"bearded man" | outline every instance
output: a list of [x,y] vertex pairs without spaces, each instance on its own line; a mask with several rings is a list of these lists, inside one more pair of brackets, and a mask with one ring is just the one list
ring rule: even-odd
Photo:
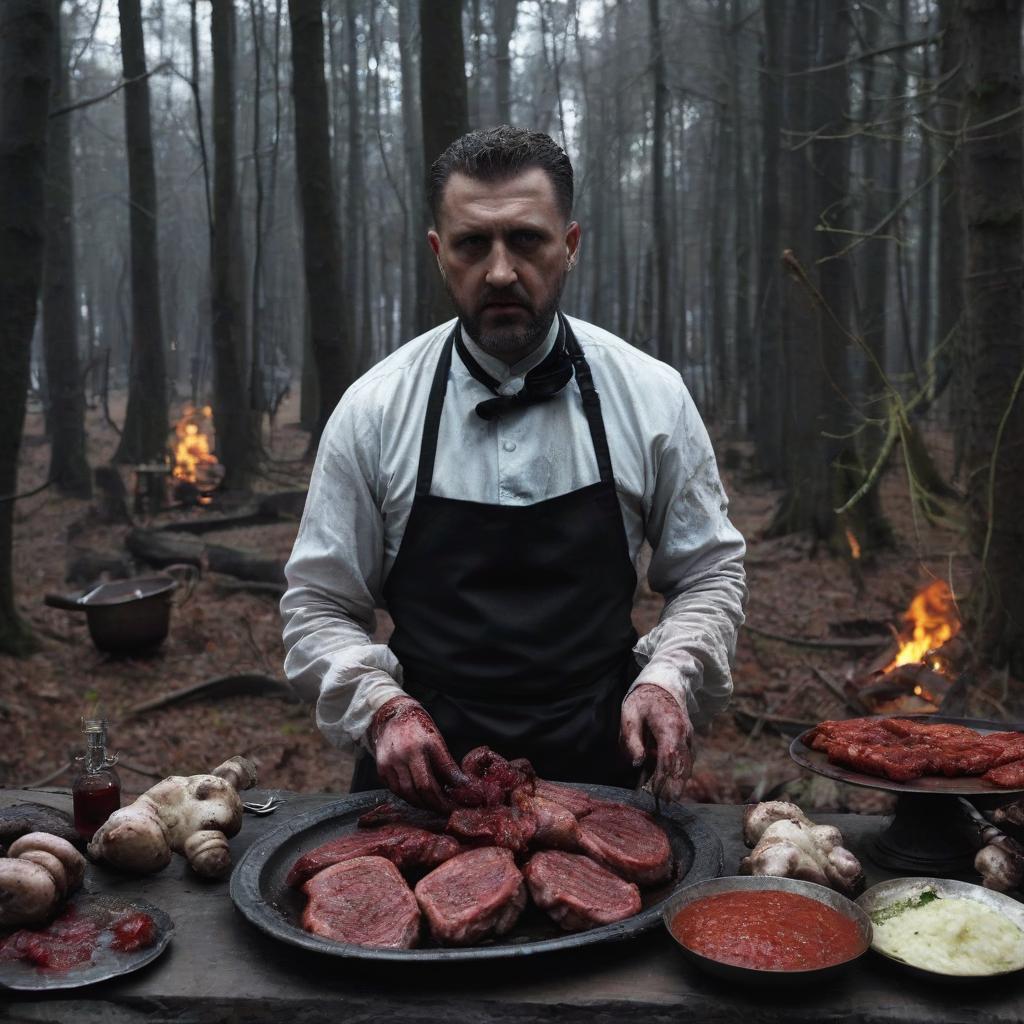
[[[288,677],[316,703],[318,726],[331,743],[359,745],[353,792],[385,785],[411,803],[444,811],[450,806],[446,790],[460,782],[457,760],[482,743],[510,758],[527,757],[543,778],[632,787],[644,771],[656,795],[677,800],[692,769],[692,730],[726,706],[731,690],[730,664],[745,597],[742,538],[732,525],[708,435],[678,372],[598,327],[564,315],[559,308],[563,287],[580,254],[581,227],[571,216],[574,176],[568,156],[545,134],[504,126],[461,136],[432,165],[428,194],[435,225],[427,236],[458,317],[410,340],[349,387],[324,431],[297,540],[286,570],[288,589],[281,603]],[[651,546],[648,581],[666,597],[659,624],[639,641],[630,618],[643,542]],[[376,607],[387,607],[396,625],[388,646],[373,643]]]

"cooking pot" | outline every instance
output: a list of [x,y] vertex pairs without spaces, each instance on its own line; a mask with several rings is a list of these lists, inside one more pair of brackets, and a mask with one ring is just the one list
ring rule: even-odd
[[[85,611],[92,643],[100,650],[116,654],[135,654],[153,650],[163,642],[168,632],[173,592],[184,584],[184,595],[178,603],[182,604],[189,598],[199,573],[192,565],[171,565],[163,573],[100,584],[81,596],[47,594],[44,599],[45,605],[71,611]],[[172,574],[181,573],[181,580]]]

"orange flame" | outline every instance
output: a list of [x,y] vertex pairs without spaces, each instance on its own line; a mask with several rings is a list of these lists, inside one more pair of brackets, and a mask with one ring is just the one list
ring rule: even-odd
[[207,429],[210,425],[212,410],[209,405],[198,408],[186,403],[182,416],[174,426],[176,438],[173,456],[173,478],[199,485],[202,467],[216,465],[218,461],[210,445],[210,437]]
[[937,580],[920,590],[912,600],[904,618],[906,625],[902,633],[901,646],[894,660],[884,671],[889,671],[901,665],[914,664],[923,660],[928,652],[940,647],[960,631],[961,625],[955,608],[953,596],[945,581]]
[[845,531],[847,541],[850,548],[852,558],[855,560],[859,560],[861,556],[861,547],[854,533],[847,527]]

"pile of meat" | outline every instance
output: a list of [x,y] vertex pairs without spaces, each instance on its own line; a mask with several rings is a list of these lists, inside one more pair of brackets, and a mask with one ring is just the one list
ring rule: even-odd
[[641,910],[640,888],[661,884],[671,877],[673,865],[669,840],[650,815],[624,804],[595,800],[579,790],[538,779],[526,760],[508,761],[483,746],[467,754],[461,765],[471,784],[449,794],[457,805],[448,817],[386,802],[361,817],[358,831],[338,837],[304,854],[292,866],[286,882],[308,896],[302,920],[304,929],[336,941],[405,950],[419,945],[425,930],[434,942],[446,946],[474,946],[509,932],[531,899],[565,931],[580,930],[619,921]]
[[830,762],[867,774],[901,782],[908,782],[927,775],[954,778],[977,776],[998,786],[1009,788],[1024,787],[1024,732],[979,733],[965,726],[941,723],[927,723],[902,719],[861,718],[842,721],[826,721],[814,727],[806,741],[810,747],[826,753]]

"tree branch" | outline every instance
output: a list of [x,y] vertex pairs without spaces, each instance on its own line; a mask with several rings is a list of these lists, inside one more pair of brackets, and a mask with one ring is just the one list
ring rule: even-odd
[[81,109],[100,103],[114,95],[127,86],[144,80],[160,71],[166,70],[172,67],[172,61],[165,61],[143,74],[130,79],[125,79],[109,90],[97,96],[85,99],[69,105],[55,109],[48,114],[49,118],[65,115],[76,110]]

